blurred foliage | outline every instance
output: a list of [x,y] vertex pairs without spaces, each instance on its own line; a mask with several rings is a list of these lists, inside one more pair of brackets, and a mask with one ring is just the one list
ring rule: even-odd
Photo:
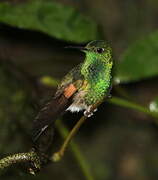
[[0,2],[0,21],[7,24],[15,27],[22,28],[30,30],[35,30],[43,32],[49,35],[59,39],[75,42],[80,43],[86,42],[93,39],[96,39],[98,35],[97,34],[97,27],[96,25],[91,19],[80,14],[72,8],[71,7],[67,7],[55,2],[46,1],[38,0],[34,0],[19,4],[4,3]]
[[33,107],[33,100],[30,95],[32,94],[30,90],[29,91],[29,86],[25,85],[24,81],[27,79],[23,79],[20,73],[17,74],[16,72],[11,70],[6,64],[0,61],[0,86],[1,84],[0,93],[0,125],[1,123],[0,130],[0,142],[1,140],[0,147],[0,155],[5,154],[22,151],[27,150],[28,146],[28,144],[23,140],[27,137],[28,138],[29,133],[31,126],[31,121],[35,114],[35,111]]
[[154,97],[156,98],[154,100],[150,102],[149,107],[149,108],[151,112],[155,112],[158,113],[158,97]]
[[[0,158],[9,155],[7,154],[12,154],[22,152],[26,152],[32,147],[31,134],[32,122],[37,113],[37,101],[35,93],[35,88],[32,84],[32,80],[27,77],[25,73],[21,71],[11,63],[0,61],[0,86],[1,84],[0,91],[0,143]],[[38,176],[34,177],[28,173],[26,164],[21,165],[15,165],[11,168],[7,169],[8,173],[4,173],[0,172],[0,179],[9,180],[15,179],[18,180],[24,179],[22,180],[35,180],[40,178]],[[40,176],[42,179],[49,176],[44,174]]]
[[153,77],[158,75],[158,32],[155,32],[148,36],[144,37],[144,39],[139,40],[132,45],[124,52],[120,61],[116,66],[116,79],[122,83],[124,82],[128,83],[134,81],[138,81],[147,78]]
[[59,81],[57,81],[57,80],[52,78],[48,76],[43,76],[40,80],[41,83],[49,86],[56,87],[58,85]]

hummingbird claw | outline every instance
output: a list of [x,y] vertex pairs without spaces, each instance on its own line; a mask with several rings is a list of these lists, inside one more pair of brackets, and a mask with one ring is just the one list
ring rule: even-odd
[[90,117],[94,114],[93,113],[97,111],[97,108],[92,111],[91,107],[92,108],[91,106],[89,107],[88,108],[85,112],[84,110],[84,114],[86,117]]
[[85,111],[84,112],[84,116],[89,117],[91,117],[93,114],[93,112]]

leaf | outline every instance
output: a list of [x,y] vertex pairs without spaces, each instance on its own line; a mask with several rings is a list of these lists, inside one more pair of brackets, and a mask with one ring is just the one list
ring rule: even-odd
[[45,33],[56,38],[69,41],[80,43],[86,42],[97,38],[97,27],[95,23],[87,17],[84,16],[80,14],[72,8],[64,6],[58,3],[38,0],[34,1],[29,1],[24,3],[16,4],[5,3],[1,2],[0,5],[0,22],[16,27],[21,28],[40,31]]
[[122,83],[125,83],[133,81],[138,81],[143,79],[152,77],[158,75],[158,32],[156,32],[144,38],[145,39],[140,40],[135,43],[130,47],[129,47],[123,55],[120,62],[116,66],[116,74],[115,81]]

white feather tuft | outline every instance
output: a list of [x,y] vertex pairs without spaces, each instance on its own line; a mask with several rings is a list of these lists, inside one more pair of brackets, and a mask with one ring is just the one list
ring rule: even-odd
[[69,106],[66,110],[67,111],[71,111],[73,113],[74,112],[78,112],[83,110],[84,108],[79,106],[73,105]]

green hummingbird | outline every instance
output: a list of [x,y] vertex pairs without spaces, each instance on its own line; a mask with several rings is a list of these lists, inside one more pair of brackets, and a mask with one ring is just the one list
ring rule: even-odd
[[111,72],[113,64],[112,57],[112,52],[110,48],[105,41],[101,40],[90,41],[85,47],[73,47],[85,52],[85,58],[84,62],[80,64],[71,70],[63,79],[59,85],[55,94],[49,102],[44,107],[39,113],[33,123],[33,138],[36,142],[38,139],[45,130],[54,123],[55,119],[57,119],[59,115],[66,111],[76,112],[83,111],[85,116],[90,117],[93,113],[93,106],[98,103],[102,101],[106,97],[108,96],[111,89]]

